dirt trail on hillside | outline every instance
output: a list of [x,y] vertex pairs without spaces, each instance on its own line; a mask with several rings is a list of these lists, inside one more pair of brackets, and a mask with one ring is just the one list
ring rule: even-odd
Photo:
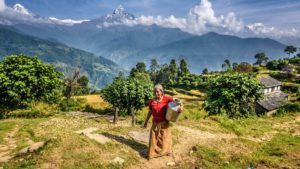
[[18,130],[19,129],[17,125],[12,131],[8,133],[6,137],[4,139],[4,143],[2,144],[0,144],[0,162],[7,162],[13,158],[14,158],[15,154],[13,154],[13,150],[17,147],[16,142],[17,144],[17,140],[15,140],[14,136]]
[[213,139],[213,141],[220,140],[226,140],[234,138],[236,138],[236,136],[232,134],[212,133],[205,131],[198,130],[183,126],[179,125],[174,126],[174,128],[180,131],[182,134],[179,138],[179,140],[177,144],[173,145],[173,157],[162,157],[149,160],[143,158],[140,164],[133,166],[130,167],[130,169],[156,169],[167,168],[168,166],[172,167],[171,166],[175,167],[182,162],[186,161],[191,162],[193,163],[194,161],[193,157],[190,154],[192,150],[193,146],[197,145],[198,144],[209,144]]

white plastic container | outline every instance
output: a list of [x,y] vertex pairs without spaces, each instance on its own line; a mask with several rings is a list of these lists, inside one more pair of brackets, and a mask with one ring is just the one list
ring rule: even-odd
[[173,102],[168,103],[168,107],[166,115],[166,118],[168,121],[175,122],[178,120],[179,114],[180,116],[179,110],[181,103],[182,102],[178,99],[174,99]]

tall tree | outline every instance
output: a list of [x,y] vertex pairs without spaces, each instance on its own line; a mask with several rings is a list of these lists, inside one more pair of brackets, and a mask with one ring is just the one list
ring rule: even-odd
[[151,59],[150,72],[150,76],[152,81],[155,82],[157,81],[157,77],[159,69],[159,65],[156,59]]
[[131,69],[130,73],[130,77],[134,77],[136,73],[147,73],[146,66],[147,65],[143,62],[138,62],[135,67]]
[[77,82],[78,78],[79,80],[80,75],[80,71],[81,70],[77,69],[75,70],[74,70],[73,74],[69,76],[66,76],[64,80],[64,89],[63,93],[66,98],[69,99],[74,95],[75,95],[78,88],[79,88],[79,84]]
[[170,75],[169,76],[169,81],[171,85],[175,84],[175,83],[177,80],[177,72],[178,68],[177,67],[176,60],[174,59],[172,59],[169,66]]
[[209,72],[207,68],[204,68],[202,72],[202,74],[208,74],[208,72]]
[[77,79],[78,86],[79,85],[77,92],[76,90],[76,95],[82,95],[89,94],[90,90],[89,85],[89,80],[87,76],[84,75],[80,77]]
[[232,66],[231,63],[229,59],[224,60],[224,63],[222,65],[222,69],[226,71],[230,70],[231,68],[232,70]]
[[156,73],[158,71],[159,67],[158,63],[156,59],[151,59],[150,71],[151,75],[152,73]]
[[255,56],[256,62],[253,64],[260,65],[263,63],[267,63],[269,58],[267,57],[265,53],[257,53]]
[[[152,89],[153,91],[153,85],[152,83],[148,83],[135,78],[129,78],[127,79],[115,79],[113,83],[102,90],[101,95],[104,99],[106,101],[112,104],[115,109],[116,109],[116,113],[119,111],[124,111],[127,115],[131,114],[132,118],[132,124],[134,127],[135,123],[135,118],[136,114],[134,113],[138,110],[141,110],[147,103],[152,96],[153,94]],[[116,121],[118,120],[113,120]]]
[[232,69],[235,70],[236,70],[236,69],[238,65],[239,64],[235,62],[233,63],[232,64]]
[[181,59],[183,60],[180,60],[179,75],[179,77],[184,77],[190,74],[190,71],[189,71],[187,63],[185,59]]
[[290,54],[297,52],[297,48],[291,45],[287,46],[286,47],[284,50],[284,53],[285,51],[288,55],[289,58],[290,56]]

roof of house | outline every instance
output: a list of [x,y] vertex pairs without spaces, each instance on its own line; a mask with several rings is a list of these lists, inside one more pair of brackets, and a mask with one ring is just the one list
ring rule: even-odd
[[262,85],[264,85],[266,87],[272,87],[281,85],[283,84],[279,81],[269,76],[261,76],[263,77],[259,77],[258,79]]
[[257,103],[265,109],[269,111],[275,110],[276,109],[282,106],[287,102],[286,97],[289,95],[280,91],[275,91],[277,92],[272,92],[268,94],[266,94],[264,99],[257,101]]

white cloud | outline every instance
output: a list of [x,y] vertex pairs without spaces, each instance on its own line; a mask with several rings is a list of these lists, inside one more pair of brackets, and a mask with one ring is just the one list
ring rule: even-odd
[[6,0],[0,0],[0,17],[0,22],[1,24],[10,25],[16,23],[31,23],[50,24],[56,24],[60,25],[71,26],[75,24],[79,24],[83,22],[89,20],[81,20],[63,19],[61,20],[54,17],[44,18],[46,17],[41,17],[37,16],[32,13],[22,5],[20,4],[16,4],[12,7],[6,6],[5,1]]
[[150,25],[155,24],[163,27],[174,28],[178,28],[186,32],[194,34],[202,34],[207,32],[212,31],[220,32],[226,30],[226,32],[237,32],[243,29],[243,25],[242,21],[238,21],[234,13],[232,11],[225,16],[221,15],[222,16],[216,16],[211,3],[207,0],[200,0],[199,4],[190,9],[186,17],[184,18],[178,18],[172,15],[168,17],[156,16],[158,17],[148,16],[141,16],[133,20],[124,20],[123,23],[130,26],[141,24],[142,25]]
[[299,32],[294,28],[293,28],[290,30],[280,30],[272,26],[271,27],[267,26],[262,23],[252,23],[254,24],[249,24],[244,27],[249,30],[253,33],[258,36],[263,36],[275,38],[280,38],[286,36],[291,37],[295,36],[299,36]]
[[237,18],[234,12],[230,12],[224,15],[217,16],[212,6],[212,3],[208,0],[200,0],[198,4],[190,9],[185,18],[179,18],[172,15],[168,17],[156,16],[145,16],[143,15],[133,20],[124,19],[122,22],[106,24],[106,26],[110,26],[123,24],[131,26],[138,25],[150,25],[155,24],[163,27],[172,28],[178,28],[186,32],[199,35],[212,31],[224,34],[228,34],[244,36],[256,36],[271,37],[278,38],[284,36],[300,36],[298,31],[296,29],[288,30],[280,30],[274,27],[266,26],[262,23],[244,24],[242,20]]
[[13,9],[14,11],[24,15],[27,15],[32,16],[32,14],[27,10],[29,9],[26,9],[23,5],[19,4],[15,4],[13,7]]
[[5,0],[0,0],[0,12],[4,11],[6,7],[5,2]]
[[54,17],[49,17],[49,21],[56,24],[62,25],[71,26],[75,24],[80,24],[84,22],[85,22],[90,20],[77,20],[67,19],[63,19],[61,20]]

